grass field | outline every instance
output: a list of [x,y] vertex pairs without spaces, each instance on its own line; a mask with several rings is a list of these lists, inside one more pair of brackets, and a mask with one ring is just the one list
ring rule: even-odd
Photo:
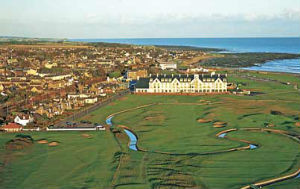
[[[272,129],[282,130],[299,135],[300,127],[296,127],[294,123],[299,122],[300,112],[299,92],[291,85],[285,85],[279,82],[273,82],[255,81],[231,74],[230,82],[243,82],[243,87],[259,93],[253,96],[218,95],[212,96],[145,96],[129,95],[89,114],[81,119],[104,124],[107,115],[142,105],[153,104],[152,106],[132,110],[118,114],[113,117],[114,132],[89,132],[92,138],[82,137],[83,132],[57,133],[29,133],[35,140],[33,145],[22,150],[5,150],[5,143],[16,136],[13,134],[0,134],[0,141],[1,149],[0,154],[2,165],[0,169],[0,188],[120,188],[127,189],[138,188],[238,188],[261,180],[274,178],[295,172],[300,166],[300,152],[299,143],[286,136],[269,132],[257,132],[241,130],[228,133],[228,138],[217,138],[215,134],[225,129],[262,128],[272,125]],[[147,151],[132,151],[127,148],[128,138],[119,125],[128,126],[138,137],[138,147]],[[213,152],[246,146],[244,142],[232,140],[230,138],[242,139],[247,140],[259,145],[258,149],[228,152],[208,155],[200,155],[207,152]],[[255,76],[275,78],[281,81],[299,83],[299,76],[269,74],[269,75],[253,73]],[[299,178],[295,178],[272,185],[265,188],[299,188]],[[46,144],[37,144],[38,140],[44,138],[50,141],[58,141],[59,145],[55,147],[50,147]],[[213,122],[227,122],[226,128],[213,128]],[[199,118],[213,121],[206,123],[198,123]]]
[[[4,152],[4,143],[9,139],[14,138],[15,134],[0,134],[1,144],[1,159],[5,166],[1,167],[0,188],[12,189],[21,188],[96,188],[108,188],[111,184],[112,177],[114,173],[114,168],[117,164],[113,162],[115,153],[119,150],[115,142],[111,133],[107,132],[89,132],[92,138],[85,138],[81,136],[82,132],[73,132],[63,133],[55,132],[51,133],[44,132],[28,133],[36,140],[33,145],[23,150],[12,150]],[[49,141],[58,141],[59,145],[54,147],[50,147],[46,144],[38,144],[37,141],[41,139],[45,139]]]

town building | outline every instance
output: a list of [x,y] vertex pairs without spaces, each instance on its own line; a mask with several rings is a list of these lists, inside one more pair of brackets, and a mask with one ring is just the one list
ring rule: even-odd
[[159,64],[161,70],[176,70],[177,68],[177,64],[176,63],[164,62]]
[[22,131],[22,128],[24,128],[20,125],[16,123],[9,123],[1,127],[0,128],[0,129],[5,131],[8,132],[18,132]]
[[140,78],[137,82],[135,86],[135,93],[218,93],[227,92],[227,75],[215,74],[206,74],[182,75],[151,75],[146,78]]
[[32,116],[30,115],[17,115],[14,120],[14,122],[19,124],[23,126],[25,126],[29,123],[33,122],[34,120]]

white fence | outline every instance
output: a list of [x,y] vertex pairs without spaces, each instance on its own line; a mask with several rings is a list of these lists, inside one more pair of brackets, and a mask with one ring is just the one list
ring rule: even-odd
[[101,126],[97,126],[95,127],[79,127],[75,128],[77,127],[71,128],[48,128],[47,126],[46,130],[49,131],[101,131],[105,130],[105,127]]
[[23,128],[22,131],[40,131],[40,130],[39,126],[38,128],[31,128],[29,129]]

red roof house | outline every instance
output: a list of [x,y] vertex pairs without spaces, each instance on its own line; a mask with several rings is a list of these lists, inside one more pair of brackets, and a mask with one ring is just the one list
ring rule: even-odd
[[3,130],[7,132],[18,132],[22,131],[23,127],[20,125],[16,123],[9,123],[5,125],[1,127],[0,126],[1,130]]

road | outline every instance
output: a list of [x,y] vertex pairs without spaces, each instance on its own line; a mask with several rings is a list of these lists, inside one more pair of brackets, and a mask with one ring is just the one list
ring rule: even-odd
[[98,102],[77,112],[76,112],[72,115],[65,118],[55,124],[55,126],[59,127],[64,126],[66,126],[66,122],[72,122],[77,119],[84,116],[97,109],[101,107],[105,106],[114,101],[128,94],[129,94],[130,91],[128,90],[123,90],[103,101]]

